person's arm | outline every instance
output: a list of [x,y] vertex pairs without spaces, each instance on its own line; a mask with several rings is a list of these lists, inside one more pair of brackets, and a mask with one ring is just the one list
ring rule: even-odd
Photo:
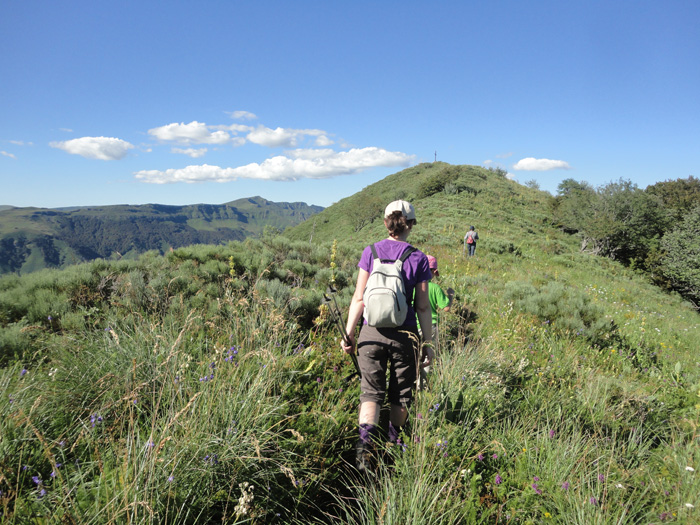
[[[417,284],[415,288],[415,301],[414,305],[422,331],[423,342],[431,343],[432,339],[432,319],[428,289],[428,280]],[[434,356],[433,348],[428,345],[422,345],[421,360],[421,367],[430,366]]]
[[452,304],[455,292],[452,288],[448,288],[447,293],[446,295],[448,300],[448,304],[443,308],[443,311],[448,312],[449,312]]
[[355,334],[356,327],[364,309],[363,296],[366,285],[369,277],[369,272],[360,268],[358,275],[355,291],[353,295],[349,309],[346,330],[349,341],[341,341],[341,347],[343,351],[349,354],[353,354],[355,350],[355,345],[356,341]]

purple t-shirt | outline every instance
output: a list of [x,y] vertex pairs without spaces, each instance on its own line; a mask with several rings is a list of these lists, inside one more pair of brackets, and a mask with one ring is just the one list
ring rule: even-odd
[[[416,250],[405,261],[402,268],[402,273],[404,277],[404,283],[407,294],[407,298],[412,298],[414,294],[414,289],[417,283],[430,281],[432,276],[427,258],[423,252]],[[410,244],[406,242],[384,239],[384,240],[374,243],[377,254],[381,260],[387,260],[391,261],[398,260],[406,249]],[[370,273],[373,267],[373,256],[369,245],[363,251],[358,267]],[[402,326],[411,327],[417,326],[415,311],[410,300],[406,320]]]

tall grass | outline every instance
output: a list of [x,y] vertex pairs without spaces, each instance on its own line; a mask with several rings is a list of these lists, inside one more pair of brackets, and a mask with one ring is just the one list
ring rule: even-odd
[[[438,193],[419,201],[419,227],[411,241],[440,260],[440,286],[456,289],[454,308],[440,316],[438,358],[425,389],[418,393],[399,445],[380,445],[377,475],[361,479],[352,467],[359,389],[349,359],[339,351],[339,336],[318,304],[326,287],[334,277],[341,305],[349,304],[361,242],[340,242],[331,272],[331,244],[319,223],[314,242],[273,236],[223,246],[182,248],[162,257],[149,254],[133,262],[102,262],[0,280],[0,512],[7,523],[305,523],[420,524],[495,523],[628,524],[697,522],[700,457],[700,378],[697,354],[700,326],[698,314],[676,297],[659,292],[634,273],[612,262],[578,254],[576,240],[550,229],[533,204],[541,197],[534,191],[518,194],[509,180],[490,180],[468,170],[476,192]],[[481,240],[475,257],[463,259],[461,242],[466,222],[477,222]],[[378,237],[381,226],[370,222],[359,234]],[[438,166],[421,166],[413,174],[429,176]],[[486,207],[475,197],[488,195],[494,205]]]

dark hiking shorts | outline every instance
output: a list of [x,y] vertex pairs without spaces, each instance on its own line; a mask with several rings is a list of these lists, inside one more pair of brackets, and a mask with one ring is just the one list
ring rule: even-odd
[[358,341],[358,362],[362,373],[360,402],[375,402],[381,405],[384,401],[386,389],[386,379],[387,365],[391,364],[390,371],[388,395],[390,403],[408,408],[412,400],[416,377],[417,330],[405,328],[376,328],[363,325]]

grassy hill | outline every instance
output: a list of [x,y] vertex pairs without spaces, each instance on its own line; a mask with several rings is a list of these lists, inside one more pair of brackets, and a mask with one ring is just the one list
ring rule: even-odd
[[260,235],[266,226],[282,229],[303,221],[323,208],[302,203],[273,203],[257,196],[218,205],[201,204],[185,206],[170,206],[154,204],[135,206],[127,205],[55,209],[25,208],[11,208],[0,211],[0,273],[27,273],[44,268],[61,268],[78,262],[101,258],[109,259],[134,258],[145,251],[154,250],[163,253],[170,249],[193,244],[211,244],[243,239],[249,236]]
[[[0,279],[0,380],[6,401],[0,407],[0,511],[7,522],[37,521],[184,523],[482,523],[696,523],[700,490],[700,377],[697,353],[700,328],[699,313],[677,296],[660,292],[641,276],[611,260],[579,253],[579,239],[551,226],[547,196],[482,168],[434,163],[402,171],[343,200],[282,235],[266,234],[229,244],[180,248],[161,256],[152,252],[134,260],[100,261]],[[359,389],[350,360],[339,351],[339,337],[320,302],[327,285],[334,281],[341,306],[350,302],[360,250],[370,241],[385,237],[380,218],[385,204],[400,196],[415,203],[419,222],[409,240],[439,260],[442,286],[456,289],[455,307],[440,318],[438,357],[426,390],[418,393],[401,446],[381,446],[384,460],[374,480],[359,479],[351,467]],[[480,241],[474,258],[463,258],[461,241],[470,223],[479,230]]]

